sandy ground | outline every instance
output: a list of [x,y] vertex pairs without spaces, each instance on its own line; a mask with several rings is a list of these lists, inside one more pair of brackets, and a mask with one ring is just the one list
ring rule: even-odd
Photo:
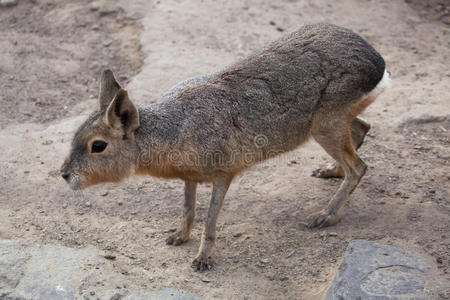
[[[15,239],[74,247],[94,246],[117,255],[116,266],[134,278],[136,286],[180,289],[191,295],[212,299],[318,299],[332,278],[349,241],[356,238],[375,240],[423,255],[435,266],[436,285],[444,291],[449,281],[450,219],[449,189],[450,185],[450,92],[448,1],[430,1],[426,6],[420,1],[242,1],[138,1],[131,2],[77,1],[20,1],[16,7],[0,9],[0,82],[2,86],[0,120],[0,238]],[[96,186],[81,193],[72,193],[56,172],[68,151],[71,135],[90,110],[96,108],[98,77],[102,68],[109,67],[116,71],[122,83],[127,84],[134,101],[141,104],[150,103],[180,80],[214,70],[232,62],[304,23],[324,21],[351,28],[362,35],[382,53],[392,74],[393,86],[362,114],[373,126],[360,153],[370,168],[352,196],[342,221],[332,228],[309,230],[302,225],[308,215],[324,207],[340,184],[340,180],[320,180],[310,176],[312,170],[330,160],[314,141],[285,156],[259,165],[236,178],[229,191],[218,224],[218,237],[215,269],[206,273],[196,273],[189,266],[196,253],[210,194],[210,186],[204,184],[199,190],[196,224],[190,242],[178,247],[164,245],[169,230],[177,226],[182,204],[182,182],[143,178],[132,178],[121,184]]]

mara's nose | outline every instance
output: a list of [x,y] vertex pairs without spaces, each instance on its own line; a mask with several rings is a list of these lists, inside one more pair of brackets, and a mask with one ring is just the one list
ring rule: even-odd
[[70,175],[71,174],[67,172],[63,172],[61,175],[64,180],[67,181],[69,180]]

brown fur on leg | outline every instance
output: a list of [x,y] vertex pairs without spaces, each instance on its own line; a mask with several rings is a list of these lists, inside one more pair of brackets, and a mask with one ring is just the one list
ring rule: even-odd
[[232,178],[231,176],[224,176],[218,178],[214,181],[211,200],[207,218],[201,240],[201,244],[197,255],[193,262],[193,266],[196,270],[203,271],[212,268],[211,254],[215,245],[216,235],[216,225],[219,213],[222,206],[225,195],[231,182]]
[[333,157],[342,168],[345,175],[344,180],[336,193],[328,204],[327,208],[310,216],[308,225],[310,228],[315,227],[324,227],[336,224],[342,217],[344,209],[344,205],[349,196],[357,185],[364,174],[367,167],[363,161],[358,156],[353,146],[350,129],[350,123],[344,118],[336,118],[331,122],[325,122],[319,118],[313,127],[312,134],[315,139],[324,149],[329,155]]
[[[352,140],[352,144],[357,151],[363,143],[364,139],[366,135],[370,129],[371,125],[364,120],[360,118],[356,117],[352,122],[350,127]],[[335,163],[330,163],[324,166],[313,171],[312,174],[313,177],[322,178],[340,178],[344,177],[344,170],[340,167],[338,163],[334,162]]]
[[195,211],[196,193],[197,183],[193,182],[185,181],[185,196],[183,214],[181,225],[179,229],[172,235],[166,239],[166,243],[168,244],[177,246],[189,240],[190,234],[194,223]]

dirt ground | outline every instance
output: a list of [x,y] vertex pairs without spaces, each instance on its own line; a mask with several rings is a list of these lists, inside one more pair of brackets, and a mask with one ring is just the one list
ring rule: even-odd
[[[0,8],[0,103],[2,107],[0,111],[0,238],[79,247],[92,245],[117,256],[116,267],[134,278],[136,287],[167,288],[183,290],[187,294],[209,299],[319,299],[332,278],[349,241],[360,238],[393,245],[423,255],[435,266],[435,282],[443,292],[450,291],[450,197],[450,51],[449,1],[443,1],[372,1],[365,0],[229,1],[220,4],[213,1],[120,1],[20,1],[16,7]],[[182,207],[183,185],[179,180],[167,181],[151,178],[132,178],[118,185],[100,185],[75,194],[60,178],[57,171],[67,153],[72,133],[95,106],[100,71],[107,67],[113,69],[138,103],[150,103],[179,80],[214,70],[232,62],[304,23],[325,21],[350,28],[364,36],[385,57],[394,85],[361,115],[373,125],[360,154],[370,168],[350,199],[343,220],[334,227],[310,230],[302,225],[308,215],[324,207],[341,182],[337,179],[321,180],[310,176],[312,170],[330,160],[314,141],[293,152],[255,167],[236,178],[229,191],[218,224],[218,238],[214,270],[204,273],[195,272],[189,266],[197,251],[210,196],[210,185],[202,185],[199,190],[196,224],[189,242],[179,247],[165,245],[165,239],[178,222]]]

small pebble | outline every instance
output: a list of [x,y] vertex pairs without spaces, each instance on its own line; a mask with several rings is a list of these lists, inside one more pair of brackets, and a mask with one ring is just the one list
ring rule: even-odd
[[79,230],[76,226],[72,225],[70,226],[72,227],[70,227],[73,232],[79,232]]
[[207,283],[211,282],[211,280],[209,278],[205,277],[201,279],[203,283],[204,282]]
[[286,258],[288,258],[292,256],[295,252],[295,250],[293,251],[288,254],[287,254]]
[[127,269],[122,267],[120,270],[121,274],[126,275],[130,274],[129,273],[129,269],[128,271]]
[[100,7],[98,11],[99,11],[99,16],[101,17],[117,13],[119,12],[119,9],[115,7],[111,7],[103,6],[104,7]]
[[116,256],[112,254],[105,253],[103,256],[105,258],[111,260],[115,260],[116,258]]
[[336,232],[331,232],[327,235],[331,236],[335,236],[334,237],[338,235]]

